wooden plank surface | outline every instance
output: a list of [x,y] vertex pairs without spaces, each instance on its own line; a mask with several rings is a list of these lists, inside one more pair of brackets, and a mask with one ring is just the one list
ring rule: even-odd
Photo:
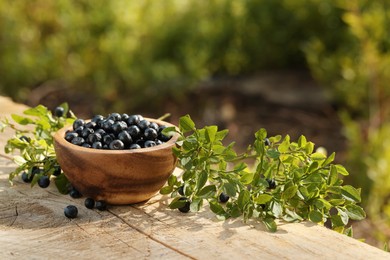
[[[289,224],[280,223],[277,233],[268,233],[259,223],[253,222],[245,224],[239,219],[223,221],[218,221],[207,208],[199,213],[191,213],[185,214],[168,208],[169,198],[158,194],[146,203],[124,206],[112,206],[106,211],[90,210],[84,207],[84,198],[74,199],[67,195],[60,195],[52,183],[48,189],[42,189],[37,186],[33,188],[17,179],[13,187],[8,183],[8,174],[16,167],[10,160],[0,156],[0,259],[59,259],[76,257],[82,259],[251,259],[390,259],[390,254],[366,244],[309,222]],[[70,204],[76,205],[79,210],[79,217],[70,221],[63,215],[63,208]],[[12,110],[13,103],[8,104],[8,108],[5,113],[2,105],[3,100],[0,96],[0,116],[19,112],[25,107],[16,105]],[[10,136],[8,132],[0,138],[0,154],[3,153],[4,141]]]

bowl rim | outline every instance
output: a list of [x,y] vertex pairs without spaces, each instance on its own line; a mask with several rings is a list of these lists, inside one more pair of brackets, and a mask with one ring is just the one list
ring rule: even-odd
[[[64,138],[66,131],[71,129],[74,126],[70,125],[67,125],[55,132],[53,137],[54,141],[54,145],[57,141],[60,145],[68,147],[74,150],[78,150],[78,151],[87,153],[116,154],[136,154],[162,150],[166,148],[173,147],[176,143],[179,137],[179,133],[175,133],[170,140],[166,142],[156,146],[143,148],[139,149],[130,149],[114,150],[96,149],[79,146],[73,144],[69,142]],[[143,118],[151,122],[154,122],[160,125],[165,125],[168,127],[174,127],[178,130],[177,126],[171,123],[162,120],[145,117]],[[90,121],[90,119],[87,119],[86,122]]]

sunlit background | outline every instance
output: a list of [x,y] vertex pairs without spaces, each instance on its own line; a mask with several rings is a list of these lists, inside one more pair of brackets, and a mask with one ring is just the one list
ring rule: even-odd
[[104,0],[53,1],[1,0],[0,5],[0,94],[32,106],[40,103],[52,108],[66,100],[77,116],[86,117],[94,114],[115,112],[142,113],[155,118],[169,112],[173,123],[182,115],[189,113],[199,125],[214,124],[230,130],[232,140],[236,140],[239,147],[245,148],[258,128],[265,127],[272,134],[289,134],[295,139],[301,134],[331,152],[337,151],[336,161],[345,164],[351,175],[344,181],[362,189],[363,205],[368,215],[367,220],[354,223],[355,237],[364,239],[369,243],[382,249],[390,237],[390,87],[390,2],[386,0],[247,0],[243,1],[215,0],[202,1],[194,0],[135,1],[125,0],[108,1]]

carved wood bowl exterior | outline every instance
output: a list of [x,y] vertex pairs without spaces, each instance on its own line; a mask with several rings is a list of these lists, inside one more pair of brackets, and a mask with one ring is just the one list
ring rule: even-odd
[[[106,150],[81,147],[70,143],[64,139],[66,131],[72,128],[72,126],[61,128],[54,136],[54,145],[57,159],[65,175],[74,187],[85,197],[89,197],[98,200],[103,200],[109,204],[113,205],[132,204],[148,200],[159,191],[175,168],[177,160],[172,151],[179,135],[175,135],[167,142],[153,147],[129,150]],[[174,126],[168,122],[147,118],[150,122],[155,122],[160,125]]]

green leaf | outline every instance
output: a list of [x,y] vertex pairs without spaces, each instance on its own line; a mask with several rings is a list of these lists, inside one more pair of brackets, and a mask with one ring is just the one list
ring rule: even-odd
[[345,226],[345,225],[340,215],[332,215],[331,218],[332,228],[341,227]]
[[58,190],[61,194],[68,194],[70,187],[71,184],[70,183],[64,174],[63,173],[61,174],[55,178],[55,184]]
[[23,113],[27,115],[36,116],[40,117],[41,116],[45,116],[49,114],[50,112],[46,107],[42,105],[39,105],[33,108],[30,108],[24,111]]
[[326,159],[326,156],[322,153],[317,152],[310,155],[310,157],[311,159],[317,161]]
[[168,185],[172,187],[177,181],[177,177],[175,175],[171,174],[168,179]]
[[223,129],[225,130],[219,131],[215,134],[215,140],[221,141],[226,137],[229,132],[227,129]]
[[199,175],[198,176],[197,183],[196,181],[196,186],[197,190],[200,190],[206,183],[208,179],[208,175],[207,171],[201,171]]
[[26,163],[28,162],[21,156],[15,156],[14,155],[13,160],[16,164],[20,166],[25,164]]
[[261,194],[254,200],[256,204],[260,204],[261,205],[265,204],[270,201],[272,200],[273,196],[268,194]]
[[303,135],[301,135],[298,140],[298,146],[301,147],[305,147],[307,142],[306,137]]
[[202,206],[203,202],[203,199],[199,198],[198,198],[196,199],[195,199],[191,202],[190,207],[190,211],[193,212],[198,212]]
[[262,128],[258,130],[255,134],[256,139],[262,141],[267,137],[267,133],[266,129]]
[[327,184],[331,186],[333,186],[338,180],[338,173],[337,169],[335,165],[331,165],[330,167],[328,179]]
[[330,164],[330,163],[334,161],[336,153],[335,155],[335,152],[333,152],[322,164],[322,166],[326,166]]
[[317,223],[321,222],[323,220],[323,216],[322,213],[319,212],[315,210],[313,210],[309,212],[309,217],[310,221]]
[[344,226],[348,224],[349,218],[348,214],[347,213],[347,212],[340,208],[337,208],[340,218],[344,225]]
[[287,200],[295,196],[296,192],[297,192],[298,188],[297,186],[290,186],[292,187],[288,187],[282,194],[282,198],[285,200]]
[[357,189],[353,187],[350,185],[346,185],[341,187],[341,193],[344,198],[351,201],[356,202],[361,202],[360,189]]
[[337,172],[342,175],[347,176],[350,174],[348,172],[345,168],[345,167],[339,164],[335,165],[336,169],[337,167]]
[[362,220],[366,218],[366,214],[364,210],[360,206],[352,204],[348,204],[350,205],[346,205],[346,212],[349,217],[350,218],[354,220]]
[[206,135],[205,136],[207,141],[213,143],[215,139],[215,136],[218,130],[218,127],[216,126],[209,126],[205,127],[206,131]]
[[332,204],[325,200],[326,199],[319,198],[315,200],[314,205],[319,209],[324,209],[324,208],[328,210],[332,207]]
[[267,150],[267,153],[266,151],[267,156],[273,159],[275,159],[279,158],[280,154],[281,153],[277,150],[275,149],[269,149],[271,150]]
[[183,200],[179,198],[181,197],[177,197],[173,199],[169,205],[170,208],[173,209],[181,208],[182,207],[186,204],[187,200]]
[[210,185],[203,187],[197,194],[198,197],[203,198],[208,198],[213,196],[216,191],[216,186],[214,185]]
[[238,205],[241,210],[245,208],[245,206],[249,203],[250,199],[250,194],[248,190],[244,189],[245,190],[241,190],[238,197],[237,201]]
[[290,142],[290,136],[288,135],[286,135],[282,143],[279,145],[278,150],[280,153],[284,153],[288,151],[289,150]]
[[237,196],[236,195],[236,189],[234,185],[230,183],[224,183],[223,186],[223,191],[228,195],[231,197]]
[[12,114],[11,116],[13,120],[17,123],[21,125],[27,125],[35,122],[30,118],[21,116],[20,115]]
[[160,194],[165,195],[169,194],[173,191],[173,187],[171,186],[166,186],[160,189]]
[[179,119],[179,128],[181,131],[181,132],[185,133],[190,131],[194,131],[195,129],[195,124],[192,120],[190,116],[187,114]]
[[261,220],[263,224],[264,224],[268,231],[272,232],[276,232],[277,230],[277,226],[275,220],[271,218],[266,218]]
[[240,181],[241,183],[246,184],[250,184],[252,182],[254,175],[254,173],[252,172],[246,172],[241,176]]
[[219,203],[215,202],[209,202],[209,204],[211,211],[218,215],[225,215],[226,213],[222,206]]
[[271,201],[270,206],[271,210],[273,214],[276,218],[280,218],[281,217],[283,212],[283,208],[282,208],[281,204],[274,200],[275,201]]
[[305,151],[307,154],[311,154],[313,152],[314,148],[314,143],[310,142],[307,142],[305,146]]
[[176,134],[177,132],[177,131],[176,127],[172,126],[171,127],[167,127],[162,130],[162,134],[166,136],[172,136]]

